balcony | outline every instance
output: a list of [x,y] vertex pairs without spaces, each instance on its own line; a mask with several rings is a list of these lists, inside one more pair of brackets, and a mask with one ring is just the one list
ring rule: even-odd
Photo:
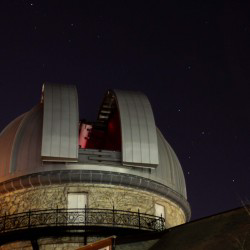
[[7,215],[0,217],[0,244],[11,241],[14,239],[22,238],[24,234],[26,238],[35,234],[40,236],[49,232],[54,236],[62,231],[67,231],[74,230],[74,232],[80,231],[85,234],[98,232],[98,235],[108,231],[116,234],[122,231],[138,232],[142,230],[147,231],[163,231],[165,228],[165,222],[164,218],[138,212],[134,212],[111,209],[104,209],[86,208],[84,209],[59,209],[41,210],[31,211],[9,215]]

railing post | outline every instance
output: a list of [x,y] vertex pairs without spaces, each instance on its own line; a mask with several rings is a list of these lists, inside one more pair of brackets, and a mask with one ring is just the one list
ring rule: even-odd
[[85,228],[87,224],[87,208],[85,203],[84,215],[86,216],[84,216]]
[[56,213],[56,227],[58,224],[58,206],[57,204]]
[[162,217],[162,213],[161,216],[161,226],[162,232],[164,229],[164,218]]
[[113,228],[115,225],[115,213],[114,204],[113,207]]
[[140,217],[140,210],[138,208],[138,222],[139,230],[141,228]]
[[3,231],[5,231],[5,228],[6,224],[5,226],[6,220],[6,218],[7,216],[5,211],[4,220],[3,227]]
[[28,216],[28,228],[30,228],[31,218],[31,211],[29,209]]

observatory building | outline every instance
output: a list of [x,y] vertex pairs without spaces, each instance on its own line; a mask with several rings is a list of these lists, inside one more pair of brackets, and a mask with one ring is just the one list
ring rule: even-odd
[[155,124],[152,108],[146,96],[139,92],[135,92],[119,90],[109,90],[104,97],[96,121],[79,120],[78,99],[76,87],[72,85],[60,85],[45,83],[42,89],[41,101],[29,111],[21,115],[8,124],[3,130],[0,135],[0,249],[27,249],[69,249],[76,249],[90,242],[114,235],[124,235],[159,231],[185,223],[190,220],[190,208],[187,198],[185,180],[181,166],[176,155]]

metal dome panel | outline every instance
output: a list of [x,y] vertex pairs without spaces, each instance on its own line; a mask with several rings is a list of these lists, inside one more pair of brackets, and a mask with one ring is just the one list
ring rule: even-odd
[[155,123],[153,114],[152,109],[147,97],[143,94],[139,92],[132,92],[128,91],[114,90],[116,97],[120,115],[121,126],[122,136],[122,160],[125,165],[131,165],[144,164],[157,165],[159,164],[158,153],[158,149],[156,131]]
[[99,122],[104,122],[109,119],[110,110],[116,105],[118,109],[120,118],[122,149],[122,161],[123,165],[155,168],[159,163],[158,148],[155,123],[152,109],[147,97],[141,92],[117,90],[109,91],[108,92],[105,97],[98,116]]
[[168,186],[177,192],[181,194],[186,198],[187,198],[186,186],[185,179],[182,168],[178,159],[174,151],[169,144],[165,139],[159,129],[157,129],[158,142],[159,152],[160,163],[159,165],[160,167],[156,169],[156,171],[152,174],[154,177],[154,179],[159,181],[159,182]]
[[78,104],[78,100],[76,88],[74,85],[67,85],[49,84],[44,84],[43,97],[44,107],[43,124],[42,147],[42,159],[46,161],[65,161],[63,162],[77,161],[78,157],[78,125],[79,119]]
[[1,154],[0,159],[0,177],[6,175],[10,173],[10,165],[12,160],[11,156],[12,156],[13,145],[15,140],[16,134],[20,125],[21,122],[25,114],[22,114],[22,115],[18,117],[14,120],[1,132],[0,137],[0,150]]
[[19,127],[14,140],[11,159],[10,170],[12,174],[16,172],[23,173],[29,170],[33,170],[38,168],[42,165],[41,156],[41,150],[42,130],[43,108],[43,104],[39,104],[25,114]]

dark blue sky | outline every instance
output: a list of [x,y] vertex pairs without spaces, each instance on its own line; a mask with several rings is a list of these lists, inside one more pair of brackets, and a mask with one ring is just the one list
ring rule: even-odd
[[142,91],[148,96],[153,108],[157,125],[178,155],[186,177],[188,196],[194,219],[241,206],[240,200],[250,199],[250,97],[250,37],[249,4],[238,1],[199,1],[152,1],[148,3],[136,1],[117,1],[113,3],[106,1],[43,1],[6,0],[1,2],[0,15],[0,70],[1,74],[0,83],[0,129],[4,128],[15,117],[28,110],[39,101],[42,83],[46,81],[59,83],[76,84],[78,89],[81,117],[95,121],[99,106],[107,89],[116,88]]

